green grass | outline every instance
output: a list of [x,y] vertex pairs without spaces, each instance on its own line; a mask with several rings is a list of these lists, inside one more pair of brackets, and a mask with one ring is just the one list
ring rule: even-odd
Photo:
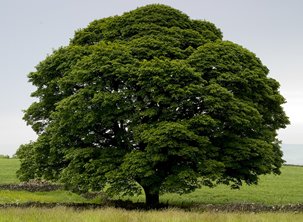
[[259,185],[248,186],[244,186],[239,190],[232,190],[226,186],[222,185],[212,189],[205,187],[194,192],[183,196],[177,195],[164,195],[161,201],[178,202],[212,203],[214,204],[237,203],[246,203],[275,204],[303,203],[303,167],[292,167],[288,166],[282,168],[282,174],[279,176],[270,175],[262,176],[260,179]]
[[[294,204],[303,203],[303,167],[291,166],[284,166],[282,169],[282,174],[278,176],[270,175],[261,176],[259,183],[259,185],[255,185],[249,186],[245,185],[239,190],[231,190],[229,187],[222,185],[212,188],[204,187],[195,191],[195,192],[183,195],[171,194],[165,194],[159,198],[161,202],[179,205],[196,204],[216,204],[239,203],[255,203],[269,205]],[[142,195],[138,197],[130,197],[129,199],[136,201],[144,201],[144,197]]]
[[[0,190],[0,204],[13,203],[24,203],[29,202],[62,203],[85,203],[89,202],[88,200],[81,196],[71,192],[67,191],[57,190],[59,191],[43,192],[36,192],[20,191]],[[93,200],[89,201],[93,203]]]
[[[223,185],[212,189],[205,187],[199,189],[192,193],[184,195],[170,194],[166,194],[160,197],[161,202],[166,203],[179,205],[198,204],[218,204],[241,203],[255,203],[269,205],[294,204],[303,203],[303,167],[291,166],[284,166],[282,169],[282,174],[278,176],[270,175],[262,176],[258,186],[244,186],[239,190],[232,190],[228,187]],[[40,192],[34,193],[23,191],[8,191],[2,190],[0,193],[0,203],[11,203],[32,201],[45,202],[77,202],[88,202],[83,197],[66,191]],[[19,160],[15,159],[0,159],[0,183],[17,183],[18,181],[15,175],[15,171],[19,168]],[[125,198],[137,202],[144,202],[144,196],[142,195],[138,197],[133,197]],[[93,200],[94,203],[99,200]]]
[[18,183],[19,181],[16,176],[16,171],[19,169],[20,165],[20,161],[17,159],[10,159],[0,158],[0,183],[3,184],[14,183]]
[[[66,191],[58,190],[60,191],[42,192],[16,191],[4,190],[0,190],[0,204],[11,203],[39,202],[56,203],[70,203],[68,202],[77,203],[84,203],[89,201],[79,195]],[[16,176],[16,172],[19,168],[21,162],[17,159],[8,159],[0,158],[0,184],[19,183],[19,181]],[[94,202],[97,200],[92,200],[89,202]]]
[[129,211],[118,209],[109,208],[94,210],[77,211],[69,208],[57,207],[59,208],[47,209],[36,209],[38,208],[20,209],[13,208],[5,209],[0,209],[0,222],[6,222],[11,221],[18,222],[25,221],[38,222],[42,221],[61,222],[73,221],[74,222],[106,222],[110,221],[121,222],[182,222],[226,222],[251,222],[255,221],[262,222],[284,222],[303,221],[303,214],[287,213],[262,213],[258,214],[250,213],[221,213],[203,212],[205,213],[197,212],[185,212],[181,210],[177,210],[173,209],[161,211],[150,211],[146,212],[142,211]]

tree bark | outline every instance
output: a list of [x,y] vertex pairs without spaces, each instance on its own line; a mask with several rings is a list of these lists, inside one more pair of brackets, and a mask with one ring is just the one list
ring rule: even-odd
[[146,201],[146,205],[148,209],[153,209],[158,207],[159,205],[159,188],[156,188],[156,189],[152,187],[146,187],[142,188],[144,189]]

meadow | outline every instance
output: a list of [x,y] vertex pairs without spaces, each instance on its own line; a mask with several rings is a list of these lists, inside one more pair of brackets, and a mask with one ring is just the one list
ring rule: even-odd
[[0,158],[0,184],[16,183],[20,182],[19,181],[16,176],[16,171],[18,170],[20,165],[20,161],[17,159]]
[[[246,212],[226,212],[219,210],[219,212],[205,210],[202,206],[208,205],[221,206],[243,204],[252,204],[269,206],[294,205],[298,205],[303,204],[303,167],[297,166],[284,166],[282,169],[282,174],[278,176],[272,175],[261,176],[259,185],[255,186],[244,186],[239,190],[234,190],[222,185],[215,188],[210,188],[204,187],[186,195],[166,194],[162,195],[160,199],[162,203],[167,203],[170,207],[166,210],[154,211],[126,210],[107,207],[95,209],[82,210],[61,206],[53,208],[18,208],[10,207],[6,208],[5,204],[18,204],[31,202],[46,203],[73,203],[102,204],[103,200],[100,196],[93,199],[87,199],[79,195],[63,190],[59,190],[47,192],[37,192],[6,190],[0,190],[0,203],[4,208],[0,208],[0,221],[89,221],[174,221],[262,221],[266,222],[277,221],[303,221],[303,213],[294,211],[286,212],[262,212],[258,213]],[[15,173],[19,166],[19,160],[15,159],[0,159],[0,184],[4,184],[19,183]],[[130,200],[134,202],[144,202],[144,197],[142,195],[138,197],[124,197],[124,200]],[[115,199],[122,199],[120,196]],[[186,207],[186,211],[181,209]]]
[[177,209],[172,209],[156,211],[128,211],[121,209],[110,208],[94,210],[74,210],[69,208],[57,207],[59,208],[45,209],[30,208],[25,210],[18,208],[0,209],[0,222],[22,222],[26,221],[37,222],[45,221],[58,222],[66,222],[70,221],[77,222],[112,222],[110,221],[119,222],[255,222],[286,222],[303,221],[303,214],[293,213],[245,213],[203,212],[188,212]]

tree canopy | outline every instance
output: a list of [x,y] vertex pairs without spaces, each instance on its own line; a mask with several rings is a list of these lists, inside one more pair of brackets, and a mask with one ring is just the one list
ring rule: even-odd
[[240,187],[242,183],[257,184],[259,174],[278,173],[283,162],[280,143],[277,139],[277,130],[286,126],[289,122],[281,105],[286,102],[279,92],[279,83],[268,76],[269,71],[255,54],[232,42],[223,40],[221,31],[208,21],[190,19],[187,15],[168,6],[155,4],[142,7],[121,15],[93,21],[85,28],[76,31],[68,46],[59,48],[37,65],[36,71],[29,74],[29,81],[38,88],[30,95],[38,99],[25,112],[24,118],[38,135],[37,141],[22,145],[17,152],[22,164],[17,176],[22,180],[40,178],[63,182],[71,189],[78,192],[86,192],[92,190],[105,190],[110,194],[137,194],[144,190],[147,204],[152,207],[159,203],[159,193],[165,192],[186,193],[202,186],[213,186],[219,183],[223,183],[235,188]]

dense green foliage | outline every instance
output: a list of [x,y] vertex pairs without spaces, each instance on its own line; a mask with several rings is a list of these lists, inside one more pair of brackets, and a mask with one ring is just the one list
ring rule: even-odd
[[191,192],[202,185],[211,186],[218,183],[228,184],[238,188],[242,183],[255,184],[258,180],[258,175],[270,173],[278,173],[283,161],[279,143],[276,138],[278,129],[284,128],[288,120],[281,106],[286,101],[279,93],[279,83],[267,76],[269,71],[253,53],[234,43],[222,40],[222,33],[208,21],[193,20],[178,10],[162,5],[149,5],[118,16],[93,21],[88,27],[76,32],[69,45],[55,51],[37,66],[37,70],[29,74],[30,82],[38,88],[31,95],[39,99],[26,110],[24,118],[39,135],[37,141],[21,146],[17,153],[21,161],[21,168],[18,173],[20,179],[42,178],[62,181],[75,191],[84,192],[91,190],[107,189],[110,194],[133,194],[145,190],[147,204],[154,205],[159,201],[159,192],[169,192],[182,193]]

